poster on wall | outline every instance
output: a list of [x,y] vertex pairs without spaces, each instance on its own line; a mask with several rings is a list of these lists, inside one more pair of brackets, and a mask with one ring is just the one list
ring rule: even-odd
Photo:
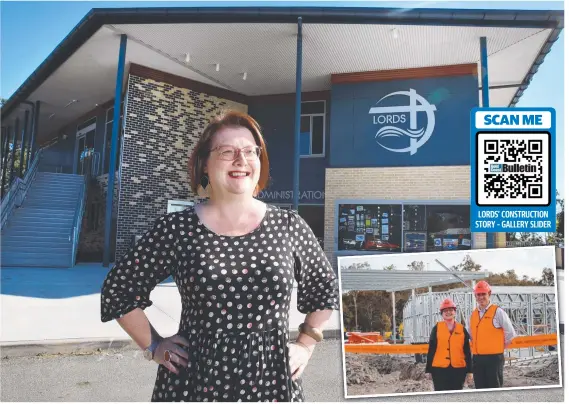
[[443,249],[448,250],[456,250],[458,247],[459,243],[457,238],[444,238],[443,241]]
[[425,252],[427,248],[427,236],[426,232],[405,232],[404,235],[404,246],[405,252]]
[[[354,212],[351,218],[347,218],[344,230],[338,233],[338,248],[347,250],[356,249],[366,251],[389,252],[401,252],[401,226],[396,224],[401,223],[401,216],[402,204],[385,205],[342,204],[338,207],[340,212]],[[338,223],[339,227],[345,223]]]

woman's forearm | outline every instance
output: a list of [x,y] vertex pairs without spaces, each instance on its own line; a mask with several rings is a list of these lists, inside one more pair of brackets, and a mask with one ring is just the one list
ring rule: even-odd
[[[330,318],[334,310],[323,310],[321,311],[313,312],[306,315],[304,322],[311,327],[321,329],[324,327]],[[300,333],[297,338],[297,341],[307,346],[312,349],[317,343],[314,339],[306,334]]]
[[143,310],[139,308],[136,308],[117,320],[119,324],[141,349],[147,348],[153,340],[160,337],[156,331],[152,326]]

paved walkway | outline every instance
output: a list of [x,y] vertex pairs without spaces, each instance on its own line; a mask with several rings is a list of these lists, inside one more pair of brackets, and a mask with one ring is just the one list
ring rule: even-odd
[[[42,268],[2,268],[0,290],[1,315],[0,344],[4,345],[99,340],[124,340],[129,338],[125,331],[114,321],[103,324],[100,319],[100,290],[108,269],[98,264],[78,264],[75,268],[64,269]],[[166,281],[156,287],[150,296],[154,304],[145,311],[151,322],[162,335],[170,335],[177,332],[181,310],[180,295],[174,283]],[[290,320],[291,330],[295,330],[305,317],[296,310],[296,289],[293,293]],[[340,314],[336,311],[325,329],[330,333],[336,332],[340,336]]]

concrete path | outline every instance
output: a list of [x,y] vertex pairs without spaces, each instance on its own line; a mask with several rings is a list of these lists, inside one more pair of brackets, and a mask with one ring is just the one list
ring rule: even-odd
[[[1,316],[0,343],[3,347],[21,345],[79,343],[103,342],[113,340],[131,340],[116,321],[102,323],[100,319],[100,290],[108,269],[98,264],[80,264],[73,268],[65,269],[41,268],[2,268],[0,296]],[[167,280],[155,288],[150,297],[154,304],[145,311],[151,322],[162,335],[171,335],[177,332],[181,310],[181,302],[179,293],[174,282]],[[293,294],[290,322],[291,330],[295,330],[302,321],[305,316],[296,310],[296,289]],[[326,327],[327,335],[340,336],[340,314],[336,311]]]

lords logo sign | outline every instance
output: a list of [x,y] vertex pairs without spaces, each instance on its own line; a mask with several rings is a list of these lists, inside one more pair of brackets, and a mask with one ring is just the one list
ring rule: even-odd
[[[389,151],[397,153],[409,153],[413,155],[417,153],[418,149],[426,143],[432,135],[435,127],[435,116],[436,106],[430,103],[413,89],[407,91],[399,91],[388,94],[382,98],[369,110],[369,114],[373,116],[373,124],[381,126],[375,136],[375,140],[380,146]],[[409,102],[405,105],[392,106],[393,101],[389,102],[389,98],[404,96],[408,98]],[[420,112],[426,114],[426,120],[421,120],[427,123],[419,128],[418,124]],[[402,139],[408,139],[408,142],[401,142]],[[399,141],[393,142],[392,138],[396,138]]]

